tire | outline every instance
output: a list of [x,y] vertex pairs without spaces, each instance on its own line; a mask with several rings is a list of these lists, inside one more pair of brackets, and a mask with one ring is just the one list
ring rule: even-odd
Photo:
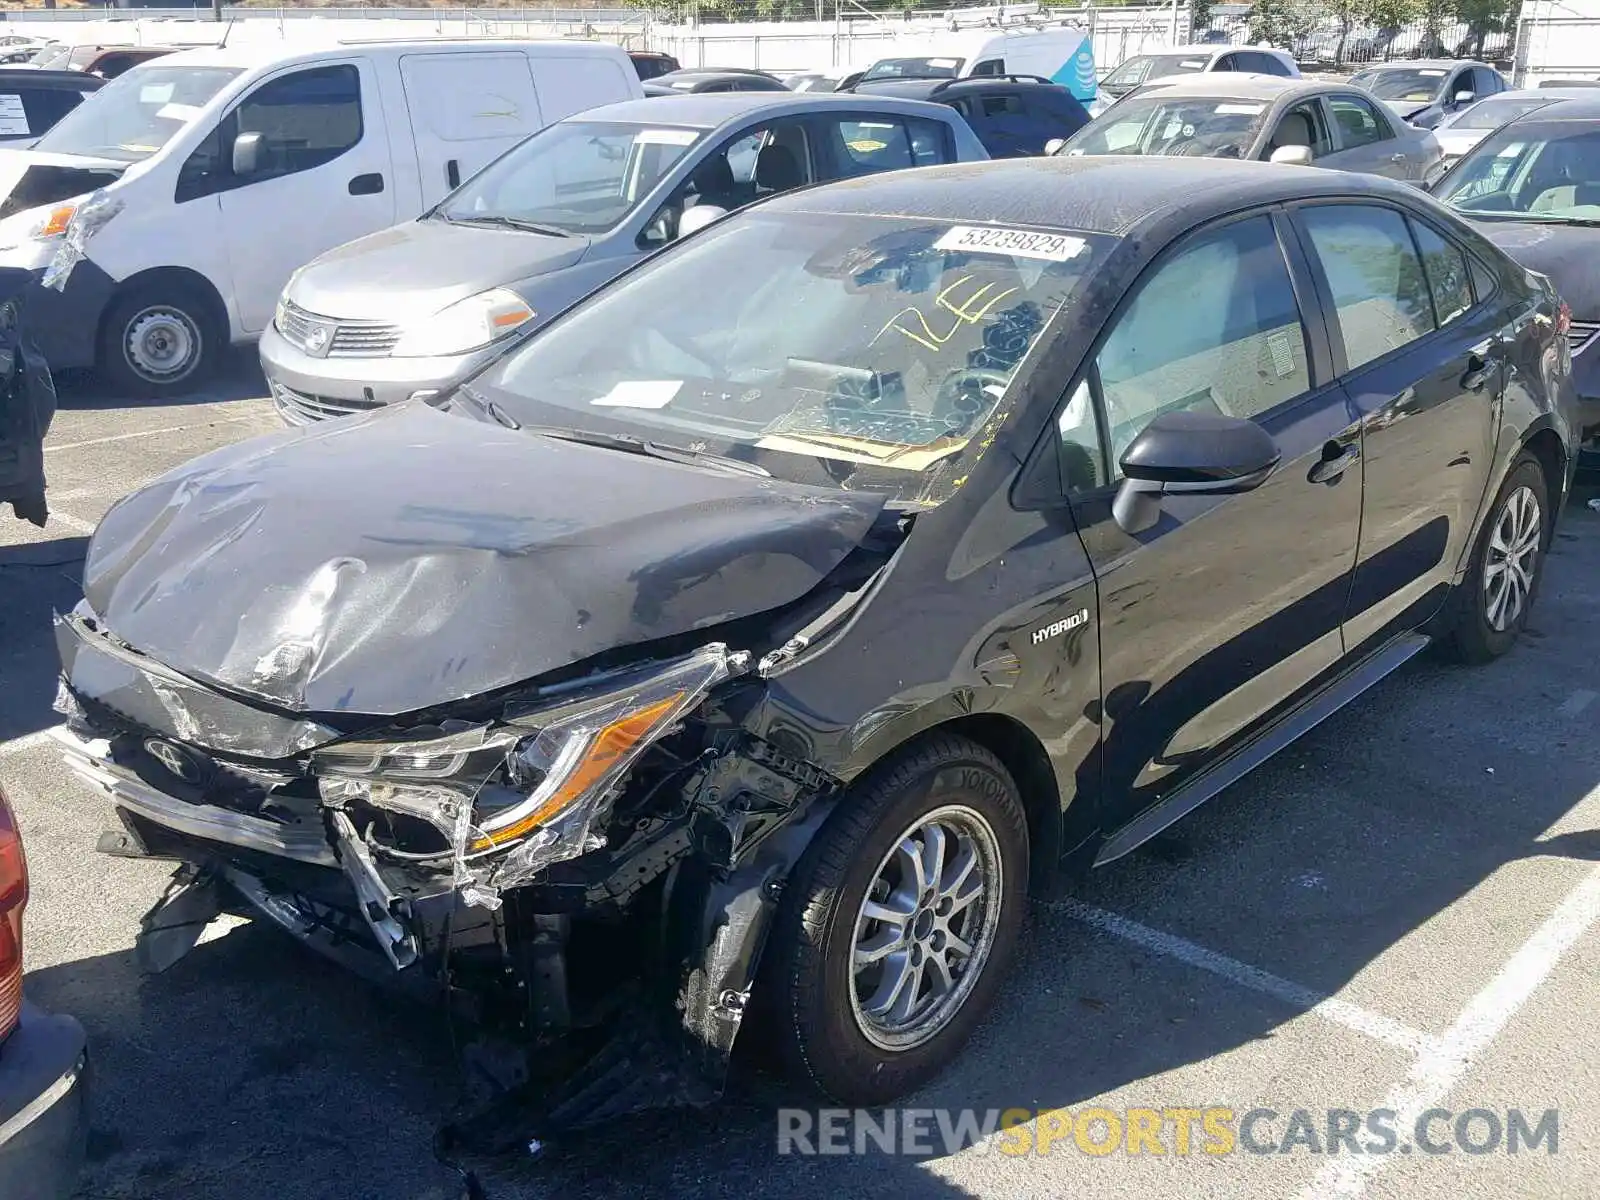
[[[1028,894],[1029,845],[1026,817],[1016,784],[1000,760],[985,748],[957,735],[935,735],[887,758],[851,786],[798,865],[784,892],[763,964],[763,986],[777,1047],[792,1078],[844,1104],[867,1105],[886,1102],[926,1082],[957,1055],[993,1001],[1015,948]],[[986,884],[974,898],[970,872],[941,899],[936,888],[912,898],[913,856],[898,846],[932,855],[929,818],[943,833],[946,885],[954,885],[962,862],[972,862]],[[883,985],[898,961],[921,961],[920,1003],[872,1017],[866,1010],[894,993]],[[914,915],[892,924],[860,915],[873,884],[882,906]],[[884,955],[877,963],[852,973],[858,933],[867,947]],[[884,952],[899,930],[915,932],[900,951]],[[948,937],[961,934],[974,953],[964,961]],[[957,897],[966,903],[950,912]]]
[[223,352],[224,337],[209,301],[198,289],[178,282],[155,282],[136,286],[115,298],[106,313],[101,331],[97,369],[106,384],[133,398],[161,399],[187,394],[214,373]]
[[[1481,528],[1467,575],[1451,597],[1444,647],[1450,656],[1464,663],[1485,663],[1506,653],[1515,644],[1525,624],[1537,593],[1551,527],[1551,515],[1545,475],[1537,458],[1525,450],[1516,459]],[[1520,559],[1520,569],[1507,569],[1505,547],[1511,547],[1513,561]]]

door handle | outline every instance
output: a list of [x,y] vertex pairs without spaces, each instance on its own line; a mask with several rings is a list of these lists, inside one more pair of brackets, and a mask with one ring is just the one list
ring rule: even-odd
[[1330,484],[1337,483],[1344,473],[1360,459],[1359,445],[1353,444],[1344,446],[1337,442],[1331,441],[1325,444],[1321,460],[1313,465],[1308,474],[1308,482]]
[[1483,353],[1475,351],[1468,356],[1468,369],[1459,382],[1463,389],[1475,392],[1481,391],[1496,372],[1497,366],[1496,360]]
[[369,173],[353,177],[348,183],[348,192],[352,195],[366,195],[379,194],[384,191],[385,183],[383,176],[379,173]]
[[459,186],[460,182],[460,176],[458,160],[454,159],[449,159],[446,164],[446,172],[448,185],[453,190]]
[[1393,162],[1398,163],[1406,161],[1408,156],[1404,153],[1396,153],[1391,156],[1390,161]]

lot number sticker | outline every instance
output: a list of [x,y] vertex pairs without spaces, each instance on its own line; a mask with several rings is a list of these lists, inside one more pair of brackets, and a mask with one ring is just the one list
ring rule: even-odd
[[999,254],[1057,262],[1069,261],[1078,255],[1087,244],[1081,237],[1011,228],[956,226],[950,229],[934,243],[934,249]]

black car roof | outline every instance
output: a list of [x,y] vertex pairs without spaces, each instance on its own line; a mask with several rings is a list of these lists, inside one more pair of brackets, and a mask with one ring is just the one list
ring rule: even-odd
[[0,85],[10,87],[32,86],[41,88],[92,91],[103,85],[103,80],[83,72],[64,70],[60,71],[5,68],[0,66]]
[[1318,196],[1389,196],[1417,201],[1421,195],[1414,186],[1380,177],[1275,164],[1206,159],[1099,156],[1068,157],[1054,155],[932,167],[860,177],[776,197],[760,207],[782,211],[905,216],[940,221],[1038,226],[1122,235],[1137,226],[1155,224],[1182,207],[1188,226],[1257,204]]

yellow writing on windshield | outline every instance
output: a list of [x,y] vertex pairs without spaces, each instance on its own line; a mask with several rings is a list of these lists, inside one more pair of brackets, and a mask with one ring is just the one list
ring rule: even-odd
[[[993,295],[988,295],[997,285],[991,282],[970,290],[963,300],[955,298],[954,293],[972,283],[973,276],[964,275],[940,291],[935,299],[935,305],[956,317],[948,331],[941,335],[934,330],[927,317],[915,306],[908,306],[891,317],[872,339],[872,345],[891,328],[930,350],[937,351],[947,343],[963,325],[972,325],[982,321],[1004,300],[1019,289],[1012,287]],[[913,318],[915,327],[909,328],[900,322]]]

